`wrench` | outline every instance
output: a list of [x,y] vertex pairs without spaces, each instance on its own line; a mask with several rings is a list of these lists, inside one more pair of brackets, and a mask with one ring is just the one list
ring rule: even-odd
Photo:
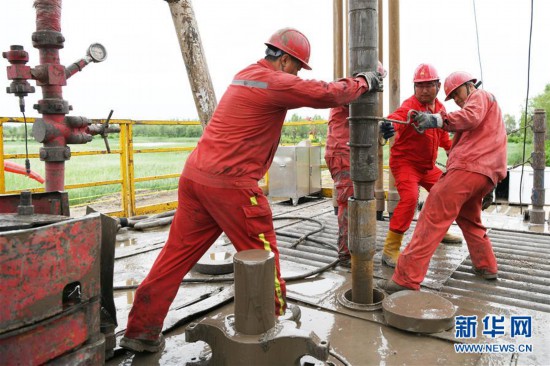
[[424,131],[425,130],[420,129],[416,123],[415,122],[414,124],[412,119],[417,112],[418,114],[418,111],[412,109],[408,112],[407,117],[407,121],[404,121],[389,119],[381,117],[374,117],[377,119],[381,121],[382,122],[388,122],[400,124],[405,125],[412,125],[417,132],[423,135]]

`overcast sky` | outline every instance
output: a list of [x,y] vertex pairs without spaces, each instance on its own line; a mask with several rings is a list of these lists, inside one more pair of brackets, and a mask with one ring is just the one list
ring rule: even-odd
[[[66,39],[65,48],[60,51],[61,62],[66,66],[84,56],[89,43],[99,42],[107,46],[108,58],[105,62],[91,65],[71,78],[63,89],[64,97],[74,108],[71,114],[104,119],[111,108],[115,111],[112,118],[149,119],[197,119],[197,114],[168,5],[164,0],[65,0],[62,6],[62,32]],[[297,28],[307,35],[313,48],[310,61],[313,71],[302,70],[299,75],[305,79],[333,80],[332,31],[333,0],[279,0],[275,2],[262,0],[194,0],[193,5],[218,101],[236,72],[264,56],[264,43],[276,29],[289,26]],[[429,62],[436,66],[443,80],[452,71],[463,70],[481,77],[478,54],[474,13],[474,0],[400,0],[401,25],[401,101],[412,95],[412,75],[418,63]],[[525,103],[527,91],[528,56],[531,0],[475,0],[483,76],[485,89],[495,94],[504,113],[518,116]],[[0,7],[0,49],[6,52],[12,44],[23,45],[30,54],[30,67],[38,64],[38,51],[32,47],[31,35],[35,30],[35,13],[32,0],[2,0]],[[542,93],[550,78],[550,0],[534,0],[534,14],[531,53],[530,97]],[[9,84],[4,70],[0,75],[0,116],[20,116],[16,98],[3,92]],[[305,117],[317,114],[327,118],[328,110],[301,109],[289,112],[288,117],[295,113]],[[31,106],[41,99],[41,90],[37,87],[37,92],[27,97],[27,105]],[[457,109],[453,101],[445,103],[449,110]],[[36,112],[28,106],[28,115],[36,117]],[[2,71],[8,65],[7,60],[1,59]],[[442,89],[438,98],[445,99]],[[388,49],[384,51],[387,64]],[[385,113],[389,112],[385,102]]]

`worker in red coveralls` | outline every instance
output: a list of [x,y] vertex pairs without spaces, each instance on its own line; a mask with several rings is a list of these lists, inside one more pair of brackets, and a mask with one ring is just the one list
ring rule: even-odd
[[[277,149],[287,110],[300,107],[327,108],[349,103],[367,91],[382,91],[382,78],[377,72],[362,72],[353,77],[330,82],[300,79],[297,74],[302,68],[309,69],[310,45],[306,37],[296,29],[286,28],[274,33],[267,43],[266,57],[238,72],[220,101],[197,146],[188,158],[180,178],[178,193],[178,205],[167,241],[146,278],[137,289],[125,334],[120,343],[121,347],[137,352],[157,352],[163,348],[164,339],[161,333],[165,317],[184,277],[220,235],[223,231],[238,251],[260,249],[273,252],[275,259],[275,316],[284,315],[287,307],[285,283],[280,274],[279,257],[270,206],[258,183],[268,170]],[[300,314],[292,312],[294,319]]]
[[[339,265],[349,268],[351,267],[351,258],[348,247],[348,199],[353,196],[353,184],[350,174],[350,169],[349,126],[349,105],[343,105],[331,109],[328,121],[328,130],[325,151],[325,160],[335,185],[335,192],[338,208],[337,212],[338,216],[338,226],[339,228],[337,241]],[[382,64],[379,61],[377,70],[384,78],[387,73]]]
[[[381,258],[381,263],[391,267],[395,267],[404,235],[409,228],[414,217],[419,196],[419,188],[423,187],[428,193],[443,173],[436,165],[439,146],[448,151],[452,148],[448,132],[441,129],[430,129],[421,134],[412,125],[394,124],[390,122],[383,122],[379,127],[385,139],[390,138],[396,132],[395,139],[390,151],[389,165],[395,181],[395,185],[399,195],[399,200],[390,219],[389,228],[385,241]],[[414,87],[414,95],[407,99],[391,114],[386,118],[402,121],[407,121],[409,111],[413,110],[423,112],[434,113],[445,112],[445,106],[436,98],[441,86],[437,70],[432,64],[423,63],[416,68],[413,79]],[[445,243],[461,243],[463,239],[447,232],[441,241]]]
[[389,293],[409,289],[418,290],[427,272],[430,260],[440,241],[454,219],[461,229],[468,247],[474,273],[488,280],[497,279],[497,264],[491,242],[481,221],[482,198],[496,186],[499,181],[506,177],[507,169],[507,137],[501,111],[493,94],[483,90],[477,90],[475,86],[476,79],[467,72],[454,72],[445,79],[446,100],[453,99],[462,110],[449,113],[442,112],[435,114],[420,111],[414,118],[421,130],[442,129],[455,133],[452,146],[447,163],[447,171],[432,188],[421,212],[411,241],[401,254],[391,280],[379,280],[378,286]]

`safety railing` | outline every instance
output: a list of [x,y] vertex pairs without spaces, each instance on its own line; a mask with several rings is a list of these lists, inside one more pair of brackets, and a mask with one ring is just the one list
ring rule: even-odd
[[[118,154],[120,158],[120,178],[114,179],[85,182],[65,185],[65,190],[112,185],[120,185],[120,210],[108,212],[111,216],[126,217],[154,213],[177,208],[177,201],[170,201],[137,207],[136,190],[136,183],[177,178],[181,175],[181,171],[167,174],[136,177],[135,160],[136,154],[148,154],[192,151],[196,146],[180,147],[159,147],[134,149],[133,127],[140,125],[163,125],[172,126],[191,125],[196,126],[201,124],[197,121],[138,120],[120,119],[112,119],[109,123],[120,125],[119,149],[111,149],[110,155]],[[39,154],[12,153],[8,154],[4,153],[4,123],[24,124],[23,118],[0,117],[0,166],[4,166],[4,161],[8,159],[39,159]],[[90,150],[88,151],[71,151],[71,159],[85,156],[110,154],[105,150]],[[307,121],[286,122],[283,126],[322,125],[327,125],[327,120],[305,120]],[[0,194],[15,194],[24,190],[22,189],[6,190],[4,169],[0,169]],[[43,192],[44,188],[23,189],[34,192]],[[268,179],[266,175],[262,189],[267,190]],[[92,123],[104,123],[104,120],[92,119]],[[32,124],[36,119],[27,117],[27,123]],[[322,164],[320,169],[326,169],[326,165]],[[313,145],[323,145],[320,143],[313,143]]]

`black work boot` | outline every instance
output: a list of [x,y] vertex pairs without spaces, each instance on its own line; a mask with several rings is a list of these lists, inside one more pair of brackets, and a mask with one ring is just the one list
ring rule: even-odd
[[494,273],[489,272],[485,269],[479,269],[472,265],[472,269],[474,273],[475,274],[485,279],[486,280],[496,280],[498,277],[498,272]]
[[379,289],[384,290],[387,294],[392,294],[399,291],[408,290],[413,290],[413,289],[403,286],[400,285],[395,282],[391,279],[389,280],[383,279],[377,281],[377,285]]
[[120,347],[127,349],[134,352],[144,352],[155,353],[164,350],[165,341],[164,337],[161,333],[159,337],[156,341],[149,340],[137,339],[129,338],[125,336],[121,339],[119,343]]

